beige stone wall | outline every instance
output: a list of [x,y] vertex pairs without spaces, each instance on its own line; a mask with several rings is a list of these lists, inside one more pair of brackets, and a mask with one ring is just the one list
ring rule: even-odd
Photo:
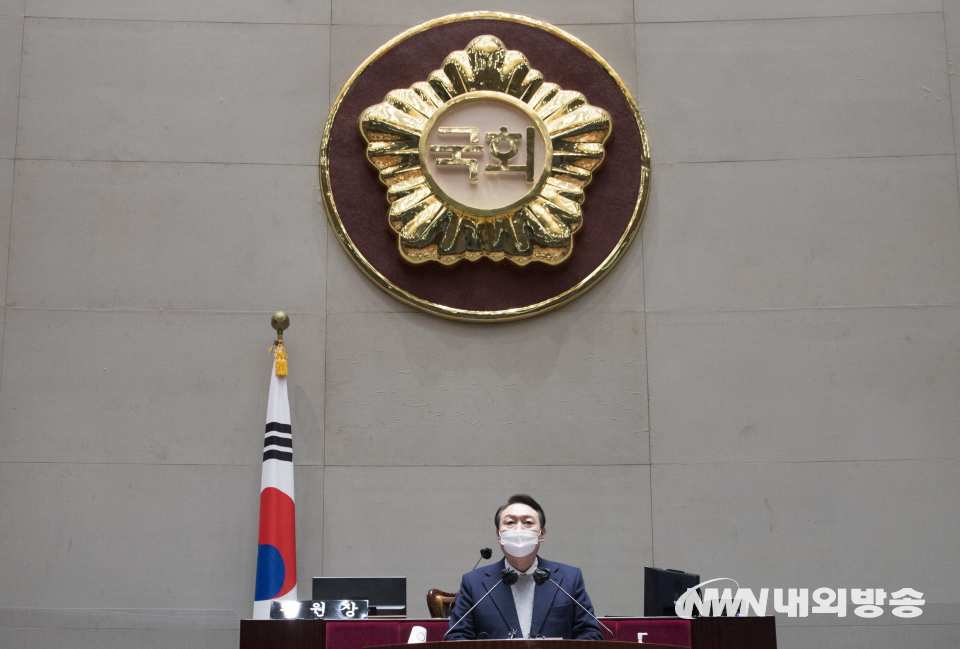
[[[960,546],[960,215],[955,137],[960,111],[960,3],[956,0],[721,0],[495,0],[490,2],[353,0],[0,0],[0,608],[0,647],[235,647],[237,620],[252,611],[261,445],[273,310],[288,310],[301,596],[315,575],[408,574],[411,614],[426,615],[423,594],[429,586],[454,589],[482,546],[493,546],[492,512],[513,491],[530,491],[549,513],[546,557],[581,566],[599,615],[636,614],[642,610],[642,567],[653,565],[737,578],[744,587],[914,587],[949,612],[910,627],[887,615],[881,628],[850,615],[841,627],[824,620],[779,621],[782,648],[952,646],[959,642]],[[408,24],[471,8],[514,11],[556,23],[594,46],[638,94],[654,153],[653,191],[641,239],[602,286],[564,310],[525,322],[489,327],[458,325],[410,311],[364,281],[328,234],[314,166],[329,102],[362,59]],[[143,609],[137,612],[69,612],[73,609]]]

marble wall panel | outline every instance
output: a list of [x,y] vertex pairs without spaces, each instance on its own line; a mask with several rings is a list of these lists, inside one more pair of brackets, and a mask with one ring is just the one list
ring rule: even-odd
[[24,10],[25,0],[0,0],[0,16],[9,16],[24,17]]
[[944,154],[954,154],[947,69],[943,43],[943,18],[939,13],[807,19],[643,24],[637,26],[638,82],[654,160],[661,162],[686,162]]
[[52,609],[21,607],[17,608],[0,608],[0,629],[18,628],[41,629],[155,629],[178,630],[227,630],[239,628],[240,616],[230,609],[155,609],[133,608],[121,609],[99,608],[56,608]]
[[525,15],[557,24],[594,23],[628,23],[633,21],[633,7],[630,0],[605,0],[599,3],[585,3],[578,0],[489,0],[482,2],[475,0],[409,0],[401,5],[385,0],[367,0],[361,3],[345,0],[333,0],[332,23],[337,24],[379,24],[412,25],[448,14],[472,11],[500,11]]
[[267,311],[282,308],[289,311],[324,311],[325,259],[328,226],[314,186],[316,169],[302,166],[38,161],[18,162],[12,239],[10,305],[46,308],[144,308]]
[[0,472],[0,537],[5,554],[4,568],[0,576],[0,605],[8,607],[51,608],[147,608],[227,608],[250,615],[254,591],[260,466],[24,463],[3,463]]
[[941,4],[938,0],[807,0],[803,2],[792,2],[788,0],[724,0],[706,3],[693,0],[635,0],[635,22],[665,22],[733,20],[816,17],[885,14],[898,14],[942,11]]
[[214,0],[169,0],[160,3],[147,0],[26,0],[26,15],[33,17],[78,18],[121,20],[152,20],[269,23],[295,23],[328,24],[330,20],[330,0],[242,0],[225,3]]
[[327,106],[329,26],[39,19],[27,19],[17,157],[94,160],[269,163],[315,165]]
[[[3,461],[89,463],[228,464],[260,466],[271,358],[267,351],[275,335],[270,329],[268,313],[227,314],[208,312],[33,310],[7,308],[0,392],[0,457]],[[324,317],[293,313],[286,339],[290,356],[289,392],[297,464],[322,464],[324,401],[323,372]]]
[[[299,599],[312,599],[312,577],[323,575],[324,497],[324,467],[315,465],[309,466],[295,462],[295,490],[297,542],[297,586]],[[252,596],[249,602],[236,611],[242,618],[249,618],[252,614],[253,601]]]
[[954,156],[921,156],[917,157],[779,161],[711,164],[662,164],[655,167],[655,188],[644,229],[647,307],[651,309],[719,309],[938,304],[960,303],[960,225]]
[[190,630],[132,629],[41,629],[12,628],[0,630],[0,649],[18,649],[26,647],[42,647],[46,649],[128,649],[132,647],[155,649],[235,649],[239,642],[239,630]]
[[648,462],[643,321],[641,313],[567,313],[548,314],[529,321],[493,326],[464,325],[418,314],[329,314],[327,325],[326,465],[471,465],[636,464]]
[[58,609],[0,608],[0,649],[19,649],[27,647],[42,647],[46,649],[125,649],[132,647],[156,649],[235,648],[238,642],[239,616],[230,610],[141,609],[106,609],[62,608]]
[[928,603],[960,602],[960,564],[948,558],[960,556],[960,521],[952,514],[960,483],[960,465],[956,459],[942,460],[867,462],[804,462],[654,465],[652,484],[654,548],[657,564],[700,574],[702,579],[730,576],[745,588],[884,588],[888,593],[907,586],[923,592]]
[[408,616],[427,617],[425,594],[431,587],[455,592],[462,574],[469,571],[479,557],[480,547],[492,547],[497,561],[502,555],[497,546],[493,518],[497,508],[513,493],[530,493],[545,510],[547,535],[539,554],[548,559],[581,567],[587,588],[598,615],[635,615],[642,600],[642,568],[651,561],[649,491],[649,468],[644,466],[575,466],[527,467],[492,466],[480,467],[327,467],[325,485],[324,574],[330,576],[357,576],[383,574],[407,576]]
[[0,158],[13,159],[15,151],[17,134],[17,123],[20,94],[20,71],[23,28],[23,18],[13,15],[5,15],[0,11]]
[[960,438],[957,434],[960,411],[960,307],[947,307],[692,313],[647,313],[652,459],[656,464],[763,461],[781,462],[947,458],[960,457]]
[[[0,536],[8,559],[0,576],[0,607],[54,609],[43,614],[44,624],[30,623],[30,619],[12,619],[0,627],[54,626],[76,632],[78,640],[85,637],[83,619],[48,625],[58,609],[95,608],[134,608],[178,609],[216,607],[241,617],[251,616],[254,593],[261,466],[22,463],[0,463]],[[323,467],[297,466],[295,481],[297,512],[298,590],[309,598],[311,576],[321,573],[323,537]],[[151,632],[181,632],[185,639],[203,631],[235,629],[235,621],[155,620],[103,621],[92,628],[137,629],[147,638]],[[0,628],[0,647],[5,633],[10,629]]]

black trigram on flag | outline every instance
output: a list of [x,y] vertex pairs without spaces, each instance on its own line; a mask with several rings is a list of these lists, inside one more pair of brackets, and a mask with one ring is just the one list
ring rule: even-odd
[[274,459],[290,462],[293,462],[292,447],[292,438],[291,425],[275,422],[266,423],[263,460]]

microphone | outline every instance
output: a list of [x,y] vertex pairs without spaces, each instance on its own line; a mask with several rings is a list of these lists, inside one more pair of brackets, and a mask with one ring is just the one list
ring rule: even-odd
[[480,551],[481,558],[478,560],[473,569],[476,569],[482,559],[483,560],[490,559],[492,556],[492,550],[489,548],[482,548]]
[[447,632],[443,636],[442,641],[446,639],[447,635],[459,624],[498,586],[502,583],[506,583],[508,586],[517,582],[519,577],[518,573],[507,568],[501,570],[501,579],[476,602],[455,624],[451,625]]
[[[480,551],[480,557],[472,570],[475,570],[479,564],[480,561],[483,560],[490,559],[492,555],[492,550],[489,548],[482,548]],[[459,594],[459,588],[458,590],[455,596]]]
[[585,611],[605,629],[615,641],[616,635],[598,619],[594,614],[575,598],[574,598],[554,580],[550,576],[550,571],[543,568],[537,568],[532,575],[537,586],[541,585],[549,580],[560,590]]

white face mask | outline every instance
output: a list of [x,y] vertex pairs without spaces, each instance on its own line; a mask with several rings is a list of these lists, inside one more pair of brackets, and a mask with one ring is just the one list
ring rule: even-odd
[[519,558],[526,557],[536,550],[539,542],[539,533],[531,530],[508,530],[500,533],[500,543],[506,553],[514,557]]

